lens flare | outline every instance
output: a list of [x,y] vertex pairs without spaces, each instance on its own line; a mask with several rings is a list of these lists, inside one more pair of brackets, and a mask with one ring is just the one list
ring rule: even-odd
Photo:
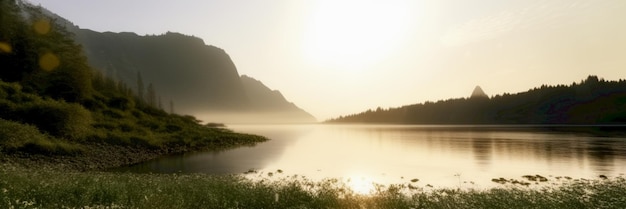
[[11,45],[5,42],[0,42],[0,53],[10,53],[12,52],[12,48]]
[[43,35],[44,35],[50,32],[51,29],[51,25],[49,20],[47,19],[39,19],[33,23],[33,29],[34,29],[36,33]]
[[40,68],[46,71],[51,71],[55,69],[60,65],[60,61],[57,56],[52,53],[50,53],[48,52],[40,57],[39,62]]

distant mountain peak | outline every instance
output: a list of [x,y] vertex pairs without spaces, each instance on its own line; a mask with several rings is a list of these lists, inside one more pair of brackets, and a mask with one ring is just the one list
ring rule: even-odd
[[483,90],[480,86],[476,86],[473,91],[470,98],[489,98],[488,96]]

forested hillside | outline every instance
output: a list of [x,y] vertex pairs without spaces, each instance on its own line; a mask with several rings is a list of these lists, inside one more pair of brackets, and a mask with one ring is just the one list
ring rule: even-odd
[[607,81],[594,76],[590,76],[583,81],[569,85],[543,86],[524,92],[513,94],[496,95],[490,98],[484,97],[459,98],[442,101],[409,105],[397,108],[370,110],[356,114],[338,117],[327,121],[333,123],[384,123],[407,124],[626,124],[626,80],[612,81]]
[[[234,133],[229,130],[202,125],[195,117],[170,114],[147,103],[144,98],[137,97],[125,84],[109,78],[90,68],[80,46],[74,42],[71,34],[39,9],[19,1],[3,0],[0,4],[0,129],[0,155],[34,156],[33,154],[52,156],[58,155],[79,156],[71,162],[81,159],[84,166],[107,167],[136,162],[162,154],[204,149],[218,149],[264,141],[263,137]],[[152,153],[146,156],[138,156],[143,153]]]

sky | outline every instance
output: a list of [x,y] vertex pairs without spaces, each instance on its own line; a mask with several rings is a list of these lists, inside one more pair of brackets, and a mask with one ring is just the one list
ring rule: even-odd
[[452,98],[469,97],[475,86],[479,85],[489,95],[521,92],[546,84],[552,85],[577,83],[591,74],[610,80],[626,79],[626,0],[342,0],[184,0],[176,1],[154,0],[27,0],[36,5],[40,5],[71,21],[80,27],[97,31],[132,32],[142,35],[163,34],[168,31],[177,32],[202,38],[207,45],[213,45],[225,50],[237,66],[238,72],[256,78],[272,89],[278,90],[290,101],[322,120],[381,107],[385,108]]

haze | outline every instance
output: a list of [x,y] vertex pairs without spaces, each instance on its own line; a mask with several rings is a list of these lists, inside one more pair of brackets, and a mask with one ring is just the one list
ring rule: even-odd
[[72,21],[78,26],[98,31],[133,32],[140,34],[162,34],[170,30],[202,38],[206,43],[222,48],[231,56],[240,73],[254,77],[273,89],[279,89],[285,97],[321,120],[378,107],[390,107],[436,100],[469,96],[476,85],[480,85],[488,95],[519,92],[544,84],[568,84],[590,75],[597,75],[610,81],[626,77],[626,1],[620,0],[480,0],[402,1],[398,0],[294,1],[229,0],[215,1],[149,1],[145,0],[125,1],[118,0],[104,1],[30,0]]

